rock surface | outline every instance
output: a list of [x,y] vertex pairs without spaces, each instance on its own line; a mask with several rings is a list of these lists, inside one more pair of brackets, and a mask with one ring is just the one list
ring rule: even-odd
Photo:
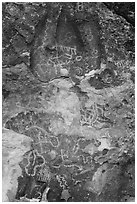
[[22,171],[19,165],[23,158],[23,155],[27,152],[31,150],[31,142],[32,142],[31,138],[21,134],[19,134],[11,130],[5,129],[3,129],[2,134],[2,142],[3,146],[2,151],[2,161],[3,159],[2,166],[2,170],[3,168],[2,175],[2,187],[3,191],[2,198],[3,202],[13,202],[15,199],[16,193],[18,186],[18,177],[22,175]]
[[[7,144],[12,152],[10,154],[3,157],[9,159],[9,177],[15,180],[14,186],[10,184],[10,190],[4,198],[11,201],[24,202],[64,202],[120,202],[134,200],[135,194],[135,51],[134,46],[135,36],[133,24],[128,21],[120,15],[117,8],[122,9],[122,4],[112,4],[115,8],[111,9],[110,4],[87,2],[71,3],[52,2],[48,3],[3,3],[3,75],[3,127],[8,131],[14,131],[14,136],[19,135],[19,145],[14,146],[16,151],[20,152],[17,162],[11,159],[14,152],[10,145],[12,141],[8,140]],[[133,22],[133,9],[126,14]],[[27,137],[28,143],[21,144],[20,138]],[[33,141],[30,148],[29,141]],[[13,166],[17,168],[15,173]],[[5,149],[5,142],[2,143]],[[8,190],[4,188],[5,192]]]

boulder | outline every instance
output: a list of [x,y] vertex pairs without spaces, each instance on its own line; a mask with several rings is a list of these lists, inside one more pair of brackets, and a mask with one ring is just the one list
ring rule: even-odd
[[23,158],[23,155],[31,149],[31,138],[28,137],[22,134],[19,134],[11,130],[6,129],[4,128],[2,132],[2,201],[5,202],[12,202],[14,201],[18,185],[18,177],[22,175],[22,171],[19,165]]

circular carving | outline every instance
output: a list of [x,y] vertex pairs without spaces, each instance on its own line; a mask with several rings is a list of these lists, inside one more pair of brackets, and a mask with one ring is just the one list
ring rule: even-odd
[[115,76],[114,72],[110,69],[106,68],[108,69],[106,69],[102,72],[100,76],[102,80],[105,84],[112,84],[114,80]]

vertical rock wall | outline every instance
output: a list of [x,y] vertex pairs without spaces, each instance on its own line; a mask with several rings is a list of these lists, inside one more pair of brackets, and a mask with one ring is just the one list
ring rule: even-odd
[[5,2],[3,6],[3,65],[2,69],[3,77],[2,85],[3,103],[3,166],[3,201],[18,202],[67,202],[120,202],[133,201],[135,196],[135,81],[135,67],[134,5],[129,3],[74,2],[24,3],[13,3]]

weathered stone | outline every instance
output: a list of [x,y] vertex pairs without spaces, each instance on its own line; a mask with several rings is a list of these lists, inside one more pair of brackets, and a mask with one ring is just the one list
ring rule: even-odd
[[66,203],[68,200],[71,196],[68,190],[66,189],[65,188],[62,192],[61,198],[64,199],[65,199]]
[[19,165],[20,161],[23,159],[23,155],[28,151],[31,149],[31,138],[21,134],[19,134],[11,130],[5,129],[3,129],[2,144],[2,154],[3,158],[2,167],[3,170],[2,175],[2,183],[3,189],[2,194],[2,198],[4,202],[13,202],[15,198],[16,193],[18,184],[18,177],[22,175],[22,171]]
[[[32,202],[64,201],[85,202],[120,202],[133,200],[135,195],[134,150],[135,123],[134,112],[135,106],[134,81],[134,30],[124,19],[109,11],[104,3],[72,2],[64,3],[58,2],[54,3],[32,3],[4,3],[3,10],[3,112],[3,123],[4,127],[13,131],[4,129],[3,149],[3,195],[5,201]],[[25,139],[25,135],[32,139],[32,151],[27,138]],[[20,142],[27,141],[28,146]],[[15,64],[23,62],[20,66]],[[34,74],[30,73],[30,67]],[[7,135],[4,131],[9,132]]]
[[86,186],[85,184],[85,188],[89,191],[90,191],[94,193],[100,194],[102,191],[102,190],[106,183],[107,177],[107,171],[106,173],[107,166],[105,163],[104,165],[100,166],[94,174],[92,178],[92,181],[87,181]]

